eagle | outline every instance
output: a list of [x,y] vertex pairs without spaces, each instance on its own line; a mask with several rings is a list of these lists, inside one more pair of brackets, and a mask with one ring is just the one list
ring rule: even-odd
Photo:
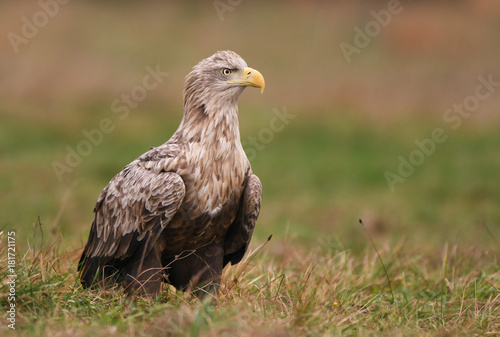
[[202,294],[218,292],[223,268],[229,263],[233,265],[241,261],[249,245],[261,207],[262,186],[258,177],[252,173],[252,168],[240,141],[238,114],[238,99],[247,86],[256,87],[264,91],[265,83],[262,73],[249,67],[239,55],[231,51],[219,51],[198,63],[186,77],[183,95],[184,107],[183,118],[177,130],[167,142],[148,151],[129,164],[111,180],[98,197],[94,210],[95,216],[78,267],[83,288],[122,285],[127,293],[139,292],[151,296],[159,294],[163,281],[178,289]]

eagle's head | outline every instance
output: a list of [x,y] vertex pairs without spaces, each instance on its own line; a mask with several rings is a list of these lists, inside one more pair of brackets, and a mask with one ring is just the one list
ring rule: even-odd
[[236,105],[239,97],[245,88],[249,86],[261,88],[261,92],[264,92],[265,82],[263,77],[260,72],[247,66],[246,62],[237,54],[231,51],[220,51],[207,58],[199,62],[187,76],[184,91],[184,105],[185,111],[202,107],[216,109],[219,107],[224,107]]

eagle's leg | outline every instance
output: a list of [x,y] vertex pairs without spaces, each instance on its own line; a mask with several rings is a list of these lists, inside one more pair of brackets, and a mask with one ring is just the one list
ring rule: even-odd
[[163,279],[164,271],[161,264],[160,255],[155,246],[144,258],[141,253],[135,258],[125,267],[123,283],[125,287],[126,292],[130,294],[135,293],[142,293],[147,295],[153,297],[159,293]]
[[197,273],[193,275],[190,281],[190,287],[197,297],[203,297],[208,294],[214,294],[218,292],[220,287],[222,270],[223,268],[223,261],[224,251],[221,245],[213,245],[215,246],[210,246],[199,252],[200,261],[202,265]]
[[168,281],[178,289],[185,291],[191,291],[199,297],[203,297],[208,294],[218,292],[220,285],[223,266],[223,258],[224,252],[221,244],[217,244],[201,248],[191,252],[184,256],[179,256],[176,260],[172,262],[168,271]]

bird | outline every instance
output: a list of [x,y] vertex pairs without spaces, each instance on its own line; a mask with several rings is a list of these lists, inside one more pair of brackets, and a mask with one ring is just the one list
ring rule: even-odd
[[265,88],[265,79],[259,71],[249,67],[237,53],[227,50],[218,52],[198,63],[186,77],[183,95],[183,116],[178,128],[166,143],[153,147],[126,166],[111,180],[98,197],[94,210],[95,215],[88,238],[78,265],[80,282],[84,288],[122,286],[127,294],[141,293],[151,297],[159,294],[163,283],[172,284],[176,289],[203,295],[216,293],[220,290],[222,269],[226,266],[240,263],[248,248],[262,205],[262,183],[253,172],[240,140],[238,113],[238,100],[246,87]]

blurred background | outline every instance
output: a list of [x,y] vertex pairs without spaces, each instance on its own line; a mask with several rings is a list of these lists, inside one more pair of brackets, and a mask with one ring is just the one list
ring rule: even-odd
[[[403,243],[416,249],[439,249],[446,242],[497,249],[500,236],[500,83],[500,33],[500,2],[492,0],[432,1],[207,1],[203,2],[71,1],[42,0],[38,2],[0,1],[0,230],[17,229],[19,245],[24,246],[33,238],[33,225],[39,217],[46,238],[62,236],[62,244],[72,251],[84,247],[93,217],[92,209],[100,192],[117,172],[145,151],[168,140],[181,121],[183,80],[195,64],[218,50],[232,49],[266,77],[266,92],[248,89],[239,101],[241,137],[256,173],[264,186],[264,202],[253,245],[264,241],[269,235],[308,246],[336,244],[354,251],[363,250],[370,244],[358,222],[360,217],[377,240],[390,244]],[[419,157],[416,142],[431,138],[436,128],[441,129],[447,139]],[[162,71],[155,89],[144,91],[143,80],[154,69]],[[399,171],[403,161],[410,163],[414,170]],[[472,111],[459,115],[460,105],[466,104]]]

